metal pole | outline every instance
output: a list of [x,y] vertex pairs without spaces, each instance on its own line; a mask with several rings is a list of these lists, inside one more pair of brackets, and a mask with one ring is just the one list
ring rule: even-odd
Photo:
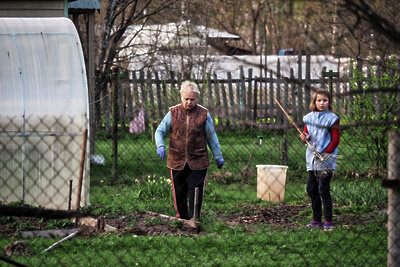
[[112,123],[113,121],[112,128],[112,149],[113,153],[112,164],[112,173],[113,181],[116,181],[118,178],[118,135],[117,131],[118,131],[117,127],[118,123],[117,118],[117,114],[118,105],[117,100],[118,94],[117,92],[118,88],[117,84],[118,80],[118,68],[113,66],[112,71],[112,87],[111,85],[112,91]]
[[68,210],[71,210],[72,192],[72,188],[73,180],[70,180],[69,183],[69,191],[68,206]]
[[388,192],[388,261],[387,266],[400,266],[400,226],[398,222],[400,221],[400,131],[390,131],[389,134],[388,165],[388,180],[392,182],[396,186],[389,187]]

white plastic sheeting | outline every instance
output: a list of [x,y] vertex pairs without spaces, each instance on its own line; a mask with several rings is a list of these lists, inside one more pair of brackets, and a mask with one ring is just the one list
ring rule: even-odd
[[[84,130],[88,128],[88,105],[86,73],[80,40],[72,22],[65,18],[0,18],[0,201],[7,203],[14,201],[22,201],[27,204],[36,205],[48,208],[67,209],[68,203],[72,202],[71,208],[75,208],[83,135]],[[81,205],[89,204],[88,157],[86,157],[81,200]],[[72,190],[69,188],[72,179]]]

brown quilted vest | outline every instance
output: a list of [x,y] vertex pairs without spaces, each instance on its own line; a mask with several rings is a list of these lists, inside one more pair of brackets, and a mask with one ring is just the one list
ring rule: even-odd
[[207,118],[208,110],[200,105],[196,105],[196,107],[188,111],[183,108],[182,104],[180,104],[170,108],[171,114],[171,125],[170,142],[168,151],[167,166],[172,169],[177,170],[182,170],[187,162],[191,170],[199,170],[208,168],[210,164],[208,156],[206,136],[205,135],[205,126]]

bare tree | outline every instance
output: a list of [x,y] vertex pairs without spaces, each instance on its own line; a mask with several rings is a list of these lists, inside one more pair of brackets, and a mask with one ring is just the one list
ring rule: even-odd
[[144,25],[148,19],[160,13],[170,7],[177,0],[147,0],[143,1],[137,0],[115,0],[111,1],[103,1],[103,9],[102,11],[104,15],[98,18],[98,25],[101,25],[101,36],[99,41],[99,45],[97,59],[97,66],[98,72],[97,74],[95,99],[97,103],[95,109],[96,125],[98,125],[98,121],[100,117],[100,107],[99,102],[101,92],[104,105],[105,123],[106,130],[110,130],[110,125],[111,125],[109,116],[110,107],[108,99],[107,84],[107,76],[110,72],[111,67],[115,64],[115,61],[120,50],[119,46],[123,38],[125,32],[130,25],[136,24],[140,24]]

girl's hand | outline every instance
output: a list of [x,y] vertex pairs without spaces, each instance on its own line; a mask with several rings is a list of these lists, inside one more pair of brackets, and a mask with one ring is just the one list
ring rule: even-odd
[[309,140],[310,140],[311,136],[310,138],[309,134],[305,133],[302,133],[300,136],[301,140],[305,143]]

